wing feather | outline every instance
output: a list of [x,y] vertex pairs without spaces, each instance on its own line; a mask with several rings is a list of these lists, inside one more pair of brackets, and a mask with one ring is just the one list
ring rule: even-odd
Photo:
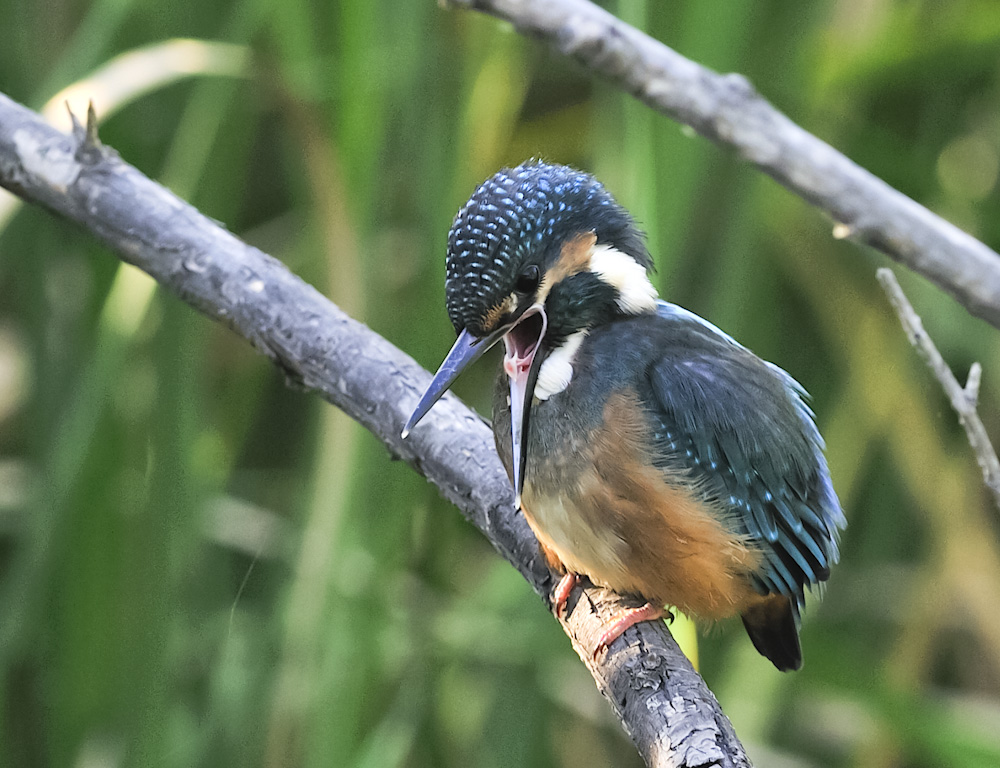
[[837,539],[846,522],[831,483],[823,452],[824,446],[802,387],[783,370],[762,360],[703,319],[676,306],[661,302],[658,313],[663,320],[676,325],[676,332],[664,335],[669,341],[648,371],[651,397],[648,406],[660,423],[657,462],[672,472],[685,471],[700,490],[727,510],[734,529],[758,542],[765,556],[764,569],[755,578],[760,592],[784,594],[792,599],[796,619],[804,599],[804,588],[829,578],[830,566],[838,560]]

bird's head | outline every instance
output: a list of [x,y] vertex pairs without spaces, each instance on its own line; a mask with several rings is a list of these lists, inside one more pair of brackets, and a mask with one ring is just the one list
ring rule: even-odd
[[539,368],[546,355],[577,333],[620,316],[656,311],[656,292],[647,276],[651,263],[643,237],[631,216],[593,176],[564,166],[530,162],[511,169],[503,169],[482,184],[457,214],[448,236],[446,279],[446,309],[459,337],[405,427],[404,437],[449,387],[461,371],[499,341],[505,343],[504,369],[510,379],[515,492],[521,491],[528,416]]

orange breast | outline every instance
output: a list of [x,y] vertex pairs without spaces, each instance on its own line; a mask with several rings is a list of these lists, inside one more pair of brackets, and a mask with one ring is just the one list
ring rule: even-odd
[[689,479],[680,474],[672,476],[651,465],[645,451],[649,438],[637,396],[626,391],[610,398],[604,411],[604,426],[594,431],[588,443],[583,468],[557,490],[532,486],[530,472],[522,498],[526,516],[550,560],[556,556],[569,570],[589,576],[593,582],[620,592],[636,593],[655,604],[672,606],[706,619],[720,619],[740,612],[764,599],[751,588],[747,575],[759,566],[761,554],[724,524],[724,511],[704,501]]

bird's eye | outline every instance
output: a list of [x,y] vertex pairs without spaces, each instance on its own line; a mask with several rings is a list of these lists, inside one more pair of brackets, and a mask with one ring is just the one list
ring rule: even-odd
[[519,275],[515,283],[515,291],[522,294],[531,294],[536,290],[539,284],[540,276],[539,268],[535,265],[529,265]]

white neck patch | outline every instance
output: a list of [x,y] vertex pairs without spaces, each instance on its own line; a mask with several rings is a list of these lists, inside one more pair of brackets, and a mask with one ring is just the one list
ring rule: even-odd
[[629,314],[639,314],[649,312],[655,312],[658,293],[649,279],[646,269],[633,258],[609,245],[601,244],[592,248],[590,256],[590,270],[606,283],[618,290],[617,304],[620,310]]
[[550,397],[565,390],[571,382],[573,374],[573,361],[580,346],[587,334],[587,330],[581,330],[571,335],[557,348],[550,353],[543,362],[539,371],[533,395],[540,400],[546,400]]

